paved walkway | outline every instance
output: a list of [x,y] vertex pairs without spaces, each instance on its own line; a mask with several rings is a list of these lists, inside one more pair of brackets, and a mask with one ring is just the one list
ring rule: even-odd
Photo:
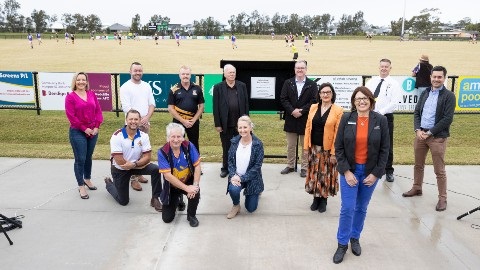
[[[392,183],[380,181],[370,204],[362,239],[362,256],[356,257],[349,250],[340,266],[333,264],[332,257],[337,245],[336,236],[340,203],[339,197],[329,198],[327,211],[323,214],[309,210],[312,197],[303,191],[304,180],[296,173],[285,175],[278,173],[285,165],[265,163],[263,169],[265,188],[257,213],[246,214],[242,204],[242,214],[231,220],[225,219],[232,203],[226,194],[226,180],[219,177],[220,163],[203,163],[202,196],[198,211],[199,227],[191,228],[186,220],[186,213],[180,211],[172,224],[164,224],[159,213],[149,206],[151,188],[145,183],[142,193],[130,189],[130,204],[123,207],[117,204],[104,188],[103,177],[109,174],[109,161],[94,161],[93,181],[99,189],[89,192],[90,200],[80,200],[73,174],[73,160],[61,160],[14,158],[0,158],[0,213],[8,217],[24,215],[23,228],[7,232],[15,245],[10,246],[4,236],[0,234],[0,269],[248,269],[464,269],[480,269],[480,230],[472,229],[472,224],[480,224],[480,210],[458,221],[458,216],[480,205],[480,182],[478,178],[480,166],[448,166],[448,209],[443,212],[435,212],[437,188],[431,184],[425,184],[422,197],[404,198],[400,195],[412,185],[412,166],[396,166],[396,180]],[[425,179],[427,183],[435,183],[433,169],[428,166]]]

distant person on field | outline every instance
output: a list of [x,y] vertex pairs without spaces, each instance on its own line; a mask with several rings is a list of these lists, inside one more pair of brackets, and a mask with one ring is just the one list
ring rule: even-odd
[[72,33],[71,36],[71,40],[73,46],[75,43],[75,34]]
[[264,155],[264,150],[263,143],[253,133],[254,126],[249,116],[245,116],[239,117],[237,127],[239,135],[235,136],[231,141],[231,146],[228,153],[228,174],[227,193],[229,193],[233,204],[232,208],[227,215],[228,220],[234,218],[240,211],[240,197],[242,189],[244,189],[245,203],[246,210],[250,213],[256,211],[261,193],[265,190],[262,175],[262,167]]
[[32,33],[28,33],[27,39],[28,39],[31,49],[33,49],[33,38],[31,34]]
[[236,37],[233,33],[231,37],[232,49],[238,48],[236,44]]
[[313,36],[311,33],[307,36],[309,36],[310,44],[310,46],[313,46]]
[[64,37],[65,35],[65,44],[69,43],[70,39],[69,33],[67,32],[66,31]]
[[419,93],[423,92],[426,88],[431,87],[431,80],[430,78],[433,67],[429,62],[429,56],[424,54],[420,57],[419,62],[414,68],[412,71],[412,77],[416,77],[416,81],[415,86],[419,91]]
[[310,36],[306,35],[304,41],[304,48],[306,52],[309,52],[309,47],[310,43],[309,41],[309,37]]
[[41,35],[39,32],[38,33],[37,31],[36,37],[38,41],[39,46],[42,42]]
[[92,157],[98,137],[99,128],[103,121],[103,114],[98,100],[94,92],[89,89],[89,85],[88,78],[86,73],[81,72],[74,75],[72,82],[72,91],[65,98],[65,113],[70,123],[69,134],[69,138],[72,148],[74,156],[74,172],[78,187],[79,194],[82,199],[90,199],[86,191],[85,186],[90,190],[97,190],[91,181],[92,161]]
[[402,194],[403,197],[421,196],[423,183],[425,162],[428,151],[430,151],[437,182],[438,194],[438,202],[435,208],[438,211],[444,211],[447,207],[447,177],[445,167],[445,154],[447,146],[447,140],[450,135],[450,127],[453,121],[456,102],[455,94],[444,86],[447,73],[446,69],[442,66],[436,66],[432,69],[431,78],[431,87],[421,93],[415,108],[414,115],[414,129],[416,135],[414,141],[415,167],[414,165],[414,181],[411,190]]
[[297,60],[298,58],[298,50],[294,44],[292,44],[291,47],[291,51],[293,54],[293,60]]
[[220,176],[222,178],[226,177],[229,173],[228,168],[228,152],[230,148],[232,138],[238,135],[237,123],[239,118],[244,115],[249,115],[249,110],[248,91],[246,86],[243,82],[236,80],[236,68],[230,64],[226,64],[224,67],[224,74],[225,80],[217,84],[213,88],[213,109],[214,125],[216,130],[220,136],[222,147],[222,166]]
[[175,39],[178,47],[179,45],[180,47],[180,33],[176,32],[175,35]]
[[158,40],[159,38],[157,33],[156,32],[154,36],[155,44],[158,45]]

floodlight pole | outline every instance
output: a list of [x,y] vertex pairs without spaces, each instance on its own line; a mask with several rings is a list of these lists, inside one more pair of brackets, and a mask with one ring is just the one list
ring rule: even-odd
[[406,0],[404,0],[404,6],[403,17],[402,22],[401,37],[405,36],[404,35],[404,32],[405,18],[406,2]]

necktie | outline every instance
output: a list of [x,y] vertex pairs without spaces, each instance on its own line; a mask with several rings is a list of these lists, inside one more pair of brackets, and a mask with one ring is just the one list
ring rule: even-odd
[[381,87],[382,84],[384,80],[385,79],[381,79],[381,80],[377,86],[374,93],[374,98],[377,98],[379,94]]

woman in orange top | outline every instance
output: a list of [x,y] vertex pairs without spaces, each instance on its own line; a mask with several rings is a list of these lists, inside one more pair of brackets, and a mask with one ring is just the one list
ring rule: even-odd
[[389,152],[389,131],[386,117],[373,111],[375,100],[373,94],[367,87],[362,86],[355,89],[351,98],[352,112],[343,116],[337,133],[335,144],[335,152],[337,160],[337,169],[340,173],[341,207],[337,234],[338,246],[332,261],[337,264],[342,262],[350,240],[352,253],[359,257],[362,251],[359,242],[360,235],[363,229],[367,208],[378,180],[385,174],[385,168]]
[[306,125],[304,140],[304,151],[308,151],[308,162],[307,175],[305,185],[305,189],[309,194],[313,194],[314,198],[310,208],[313,211],[325,212],[326,208],[328,195],[335,196],[338,190],[338,185],[334,142],[340,121],[343,114],[343,108],[334,104],[336,98],[336,94],[333,85],[329,83],[324,83],[319,86],[319,90],[316,98],[319,102],[311,105]]

